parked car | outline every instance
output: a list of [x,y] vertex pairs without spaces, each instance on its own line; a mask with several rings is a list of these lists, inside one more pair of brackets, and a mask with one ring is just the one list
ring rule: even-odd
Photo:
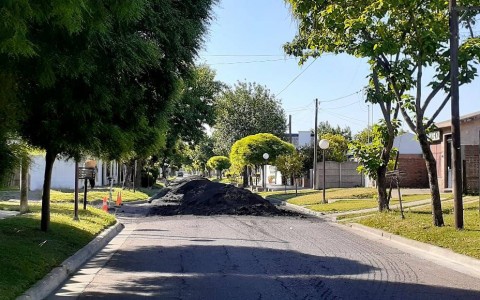
[[180,171],[177,173],[177,177],[183,177],[183,175],[184,175],[182,171]]

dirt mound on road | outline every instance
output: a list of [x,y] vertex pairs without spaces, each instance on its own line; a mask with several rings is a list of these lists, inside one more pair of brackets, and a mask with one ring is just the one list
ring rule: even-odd
[[164,189],[154,196],[149,200],[153,205],[150,211],[149,215],[174,215],[181,214],[204,215],[216,215],[220,214],[237,215],[256,215],[261,216],[292,215],[292,213],[281,210],[276,207],[262,197],[247,190],[230,185],[216,182],[212,182],[204,178],[191,176],[181,180],[177,184]]

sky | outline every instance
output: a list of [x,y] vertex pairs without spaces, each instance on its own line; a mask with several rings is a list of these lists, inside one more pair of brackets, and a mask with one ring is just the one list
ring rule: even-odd
[[[239,81],[254,82],[266,86],[281,102],[287,116],[292,114],[292,133],[314,129],[315,98],[319,100],[318,122],[327,121],[333,126],[350,127],[354,134],[381,118],[379,106],[365,103],[365,97],[361,91],[367,84],[366,76],[369,72],[369,67],[365,60],[346,55],[325,55],[315,60],[309,59],[303,66],[299,66],[297,60],[284,54],[282,46],[294,38],[297,28],[296,23],[291,16],[287,4],[281,0],[220,0],[214,10],[214,19],[205,40],[204,48],[199,54],[198,62],[207,64],[216,71],[217,79],[232,86]],[[460,87],[460,114],[462,115],[480,111],[480,79],[477,78],[473,83]],[[447,104],[435,121],[442,121],[450,119],[450,104]],[[427,114],[432,115],[434,110],[443,99],[437,96],[437,101],[433,101]]]

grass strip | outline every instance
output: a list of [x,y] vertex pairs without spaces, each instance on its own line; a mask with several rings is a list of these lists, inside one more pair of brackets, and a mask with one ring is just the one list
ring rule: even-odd
[[[480,218],[478,208],[478,202],[465,203],[464,208],[464,223],[465,225],[463,230],[456,230],[454,225],[453,202],[442,203],[442,207],[445,226],[441,227],[437,227],[433,225],[431,209],[430,205],[408,209],[405,212],[405,219],[401,219],[400,212],[396,210],[385,212],[378,212],[370,216],[357,220],[357,223],[382,230],[411,239],[449,249],[455,252],[480,259]],[[464,201],[468,201],[470,197],[464,197]]]
[[[116,222],[115,217],[100,210],[89,206],[87,210],[79,209],[79,215],[80,221],[73,221],[73,204],[51,203],[51,218],[50,229],[46,233],[40,230],[40,205],[30,203],[30,213],[0,220],[0,275],[0,299],[14,299],[20,295],[62,262],[87,244],[102,231]],[[7,202],[0,202],[0,208],[10,207],[14,211],[18,205]]]
[[[133,190],[124,190],[120,188],[113,188],[112,193],[112,200],[116,201],[118,192],[122,194],[122,202],[128,202],[148,199],[150,193],[154,194],[154,190],[149,190],[145,189],[141,191],[137,189],[134,193]],[[57,202],[74,202],[74,191],[62,191],[52,190],[50,195],[52,203]],[[95,189],[87,191],[87,201],[101,201],[105,197],[109,198],[109,189],[107,188]],[[83,191],[79,191],[79,202],[83,202]]]

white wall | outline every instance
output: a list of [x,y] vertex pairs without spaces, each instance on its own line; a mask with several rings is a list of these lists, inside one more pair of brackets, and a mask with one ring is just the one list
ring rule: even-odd
[[[53,166],[52,175],[51,188],[56,189],[74,189],[75,185],[75,163],[73,159],[67,161],[62,159],[56,159],[56,160]],[[37,155],[32,157],[32,161],[30,167],[30,190],[39,190],[43,188],[45,165],[45,156]],[[95,181],[96,186],[100,186],[104,184],[103,176],[104,172],[103,164],[101,160],[97,160],[97,175]],[[79,180],[79,188],[82,188],[84,180]],[[80,162],[79,165],[82,166],[84,162]]]
[[299,131],[298,136],[298,146],[301,147],[311,145],[313,142],[312,134],[311,131]]
[[422,154],[422,151],[419,143],[416,137],[413,133],[406,133],[404,134],[396,137],[394,141],[393,147],[398,148],[400,154]]

